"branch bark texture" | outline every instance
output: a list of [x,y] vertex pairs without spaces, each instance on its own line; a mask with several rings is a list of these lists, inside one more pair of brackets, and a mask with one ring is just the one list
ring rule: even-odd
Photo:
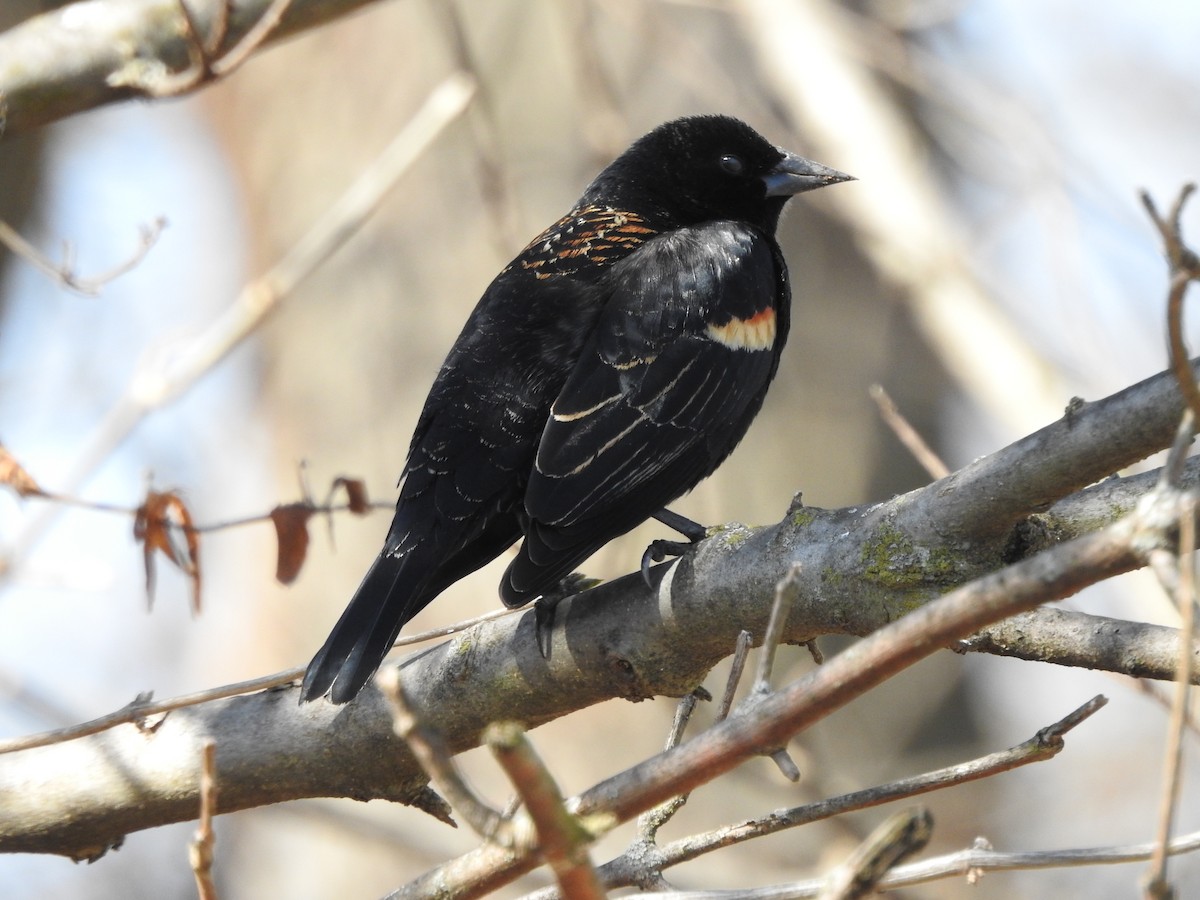
[[[988,508],[1012,524],[1023,501],[1029,516],[1080,485],[1080,470],[1100,476],[1171,443],[1171,429],[1155,427],[1183,410],[1172,376],[1165,374],[1073,412],[1074,421],[1057,423],[944,480],[873,506],[830,511],[794,506],[779,524],[759,529],[728,527],[682,559],[654,569],[651,590],[635,574],[603,585],[560,605],[548,660],[537,649],[532,614],[486,622],[399,663],[407,695],[424,722],[440,733],[453,752],[476,746],[487,723],[507,718],[529,728],[606,699],[686,694],[733,648],[743,628],[761,642],[778,582],[799,563],[798,592],[782,639],[799,643],[825,633],[869,634],[887,626],[886,652],[874,637],[835,657],[802,683],[773,696],[804,700],[803,712],[761,703],[755,716],[705,739],[703,765],[723,766],[746,750],[780,746],[791,734],[887,675],[881,664],[905,665],[1003,617],[1067,595],[1093,582],[1143,564],[1144,552],[1160,544],[1108,525],[1098,509],[1118,494],[1126,505],[1152,484],[1147,477],[1110,482],[1070,496],[1071,518],[1045,509],[1046,520],[1075,523],[1068,529],[1040,529],[1041,544],[1013,540],[1026,519],[1006,529],[948,530],[948,523],[985,523]],[[126,725],[70,742],[0,755],[0,852],[46,852],[93,859],[133,830],[194,818],[198,802],[199,757],[204,740],[216,739],[221,812],[303,797],[336,796],[409,802],[444,816],[406,746],[393,736],[389,710],[373,687],[347,707],[297,706],[294,687],[178,709],[152,730]],[[644,785],[645,771],[587,794],[583,811],[604,807],[623,819],[684,789],[701,757],[682,756]],[[1179,636],[1168,629],[1154,633],[1162,642],[1156,670],[1142,657],[1076,638],[1041,658],[1171,679]],[[953,590],[970,609],[943,620],[945,603],[925,604]],[[998,489],[986,473],[1027,480],[1029,487]],[[1040,474],[1048,466],[1064,483],[1057,489]],[[954,514],[938,515],[952,492]],[[1062,544],[1073,528],[1084,536]],[[1141,510],[1123,523],[1146,518]]]

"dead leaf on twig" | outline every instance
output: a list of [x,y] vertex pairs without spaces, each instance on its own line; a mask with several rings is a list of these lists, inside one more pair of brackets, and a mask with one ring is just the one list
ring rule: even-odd
[[177,492],[158,492],[149,490],[143,504],[137,509],[134,524],[134,538],[142,543],[146,576],[147,603],[152,604],[155,584],[154,551],[161,552],[192,580],[192,612],[197,615],[201,610],[201,576],[199,562],[199,534],[195,527],[190,513]]

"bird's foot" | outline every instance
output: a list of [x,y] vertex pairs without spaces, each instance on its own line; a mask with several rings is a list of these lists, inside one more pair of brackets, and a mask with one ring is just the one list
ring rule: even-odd
[[650,573],[650,564],[661,562],[670,557],[679,557],[696,545],[697,541],[678,541],[656,540],[649,544],[642,556],[641,563],[641,574],[647,587],[653,589]]
[[705,538],[708,534],[708,528],[686,517],[667,509],[663,509],[656,513],[652,517],[687,538],[690,543],[695,543]]
[[688,539],[686,542],[659,540],[653,541],[644,552],[641,562],[641,574],[648,588],[654,589],[650,577],[650,567],[652,563],[660,562],[669,557],[680,557],[696,544],[708,536],[708,530],[705,526],[667,509],[663,509],[653,515],[655,519],[678,532]]
[[558,605],[564,600],[600,583],[599,579],[590,578],[582,573],[572,572],[566,576],[550,591],[534,600],[535,626],[535,635],[539,651],[545,660],[550,658],[552,632]]

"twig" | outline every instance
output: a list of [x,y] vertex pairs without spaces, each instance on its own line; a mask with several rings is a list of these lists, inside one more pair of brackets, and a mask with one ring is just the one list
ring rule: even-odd
[[376,675],[376,682],[391,707],[394,733],[406,742],[422,768],[453,809],[463,817],[476,833],[485,839],[505,847],[514,847],[517,843],[517,837],[512,822],[505,820],[502,814],[478,798],[462,778],[451,759],[451,753],[438,734],[421,723],[409,705],[398,670],[388,667]]
[[873,831],[855,850],[851,856],[826,877],[826,882],[818,895],[818,900],[855,900],[875,891],[876,886],[888,872],[903,860],[926,846],[932,834],[933,818],[926,809],[918,807],[892,815]]
[[599,900],[605,896],[588,851],[592,836],[581,822],[567,810],[559,788],[525,736],[523,729],[514,722],[491,724],[485,732],[484,739],[519,794],[536,829],[538,849],[552,869],[564,900]]
[[23,258],[63,287],[84,296],[97,296],[104,286],[137,267],[157,242],[167,223],[165,218],[160,216],[150,224],[139,226],[139,245],[130,257],[108,270],[94,276],[85,277],[75,271],[70,244],[65,247],[63,261],[56,264],[43,255],[7,223],[0,221],[0,242],[16,255]]
[[[688,794],[680,794],[639,815],[637,822],[638,841],[644,846],[653,846],[659,830],[687,803]],[[664,746],[664,750],[669,750],[679,745],[684,731],[698,700],[697,692],[693,691],[682,698],[677,706],[671,729]]]
[[195,877],[200,900],[217,900],[217,892],[212,876],[215,846],[215,835],[212,825],[213,818],[216,812],[217,784],[215,762],[216,742],[209,738],[202,746],[200,784],[200,815],[198,827],[189,846],[189,860]]
[[759,693],[770,691],[770,680],[774,664],[775,656],[791,608],[797,598],[799,587],[799,579],[802,569],[801,565],[795,564],[777,584],[770,616],[765,634],[754,685],[754,690]]
[[[175,710],[280,687],[296,681],[304,675],[305,667],[296,667],[269,675],[200,691],[157,702],[151,702],[149,694],[142,694],[129,704],[114,712],[74,726],[0,741],[0,755],[64,742],[94,734],[125,724],[133,724],[153,716],[163,715]],[[404,647],[440,638],[466,630],[484,622],[524,612],[524,609],[499,609],[453,624],[398,638],[392,647]]]
[[[784,578],[777,583],[770,616],[764,638],[752,695],[752,702],[770,694],[770,680],[776,654],[790,610],[799,593],[799,580],[802,568],[799,564],[794,564]],[[798,782],[802,773],[783,746],[769,751],[769,755],[781,772],[789,781]]]
[[[263,14],[236,44],[223,56],[212,61],[209,67],[214,77],[224,77],[242,65],[250,55],[258,49],[276,29],[294,0],[274,0]],[[214,40],[213,51],[218,46]],[[218,33],[214,28],[214,34]]]
[[919,433],[904,416],[883,386],[879,384],[872,384],[868,391],[870,396],[875,402],[885,423],[915,459],[935,481],[950,474],[950,470]]
[[[979,871],[1027,870],[1128,863],[1147,860],[1152,853],[1154,844],[1144,844],[1052,851],[1005,852],[980,846],[898,867],[882,879],[877,887],[880,892],[926,883],[945,878],[959,878],[964,872]],[[686,891],[638,894],[638,900],[789,900],[816,897],[824,884],[823,880],[809,880],[751,890],[723,891]],[[1172,841],[1169,853],[1176,855],[1200,850],[1200,832],[1194,832]]]
[[177,72],[169,72],[159,59],[149,62],[135,59],[109,78],[110,85],[125,87],[155,98],[173,97],[188,93],[209,82],[229,74],[237,68],[275,32],[294,0],[273,0],[254,23],[226,53],[217,55],[228,36],[232,0],[216,0],[216,14],[208,36],[201,39],[199,26],[186,0],[177,0],[183,38],[188,59],[187,68]]
[[732,708],[735,694],[747,661],[753,638],[749,631],[743,630],[739,633],[735,646],[730,672],[727,681],[725,691],[715,717],[715,722],[721,722],[728,716]]
[[[966,762],[822,801],[775,812],[765,816],[703,834],[686,837],[659,847],[655,864],[660,870],[689,861],[707,853],[765,835],[827,819],[852,811],[865,809],[997,775],[1022,766],[1052,759],[1065,747],[1064,735],[1095,713],[1108,702],[1103,696],[1097,696],[1062,719],[1040,730],[1031,738],[1011,748]],[[609,888],[641,883],[636,873],[643,862],[634,855],[626,854],[601,867],[601,874]]]
[[[1184,499],[1180,504],[1180,523],[1179,546],[1175,558],[1178,574],[1175,598],[1181,617],[1180,632],[1181,636],[1177,678],[1168,727],[1156,839],[1157,846],[1143,884],[1146,896],[1155,900],[1168,900],[1175,895],[1167,880],[1167,850],[1180,795],[1183,741],[1193,669],[1191,645],[1195,630],[1195,577],[1193,556],[1196,546],[1195,503]],[[1190,409],[1185,418],[1190,418]]]
[[1192,280],[1200,279],[1200,259],[1183,241],[1180,219],[1183,208],[1197,186],[1189,183],[1182,188],[1167,218],[1161,216],[1148,192],[1141,192],[1142,202],[1160,234],[1168,260],[1170,281],[1167,310],[1170,364],[1186,402],[1195,417],[1200,419],[1200,392],[1188,361],[1189,357],[1183,334],[1182,310],[1187,288]]

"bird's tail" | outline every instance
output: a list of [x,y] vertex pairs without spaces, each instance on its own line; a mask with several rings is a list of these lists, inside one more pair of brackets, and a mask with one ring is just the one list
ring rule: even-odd
[[418,572],[428,572],[428,567],[411,565],[416,549],[399,558],[385,554],[378,556],[327,639],[308,666],[301,689],[300,702],[308,702],[328,692],[333,703],[340,704],[352,700],[379,668],[403,625],[427,605],[435,593],[429,590],[429,577],[411,577]]

